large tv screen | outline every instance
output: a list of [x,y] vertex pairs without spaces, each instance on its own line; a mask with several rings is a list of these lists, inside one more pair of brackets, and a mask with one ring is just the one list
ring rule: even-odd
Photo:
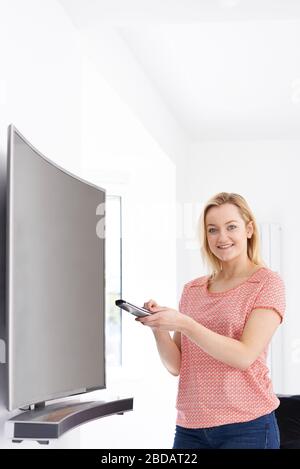
[[8,408],[11,410],[57,398],[85,392],[105,387],[105,281],[104,274],[105,246],[104,231],[98,229],[100,220],[98,213],[104,215],[105,191],[67,172],[37,151],[14,127],[10,125],[8,134],[7,251],[7,300],[6,309],[8,332]]

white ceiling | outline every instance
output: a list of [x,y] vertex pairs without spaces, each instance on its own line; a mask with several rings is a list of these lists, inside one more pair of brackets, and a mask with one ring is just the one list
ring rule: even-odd
[[101,27],[109,25],[117,30],[132,52],[140,66],[147,74],[161,98],[192,141],[210,140],[277,139],[300,139],[300,1],[278,0],[182,0],[135,0],[59,0],[76,26],[82,30],[87,28],[100,31]]

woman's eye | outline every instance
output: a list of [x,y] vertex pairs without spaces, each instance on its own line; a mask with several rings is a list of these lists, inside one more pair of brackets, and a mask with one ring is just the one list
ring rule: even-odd
[[[207,231],[210,233],[212,233],[216,231],[216,229],[215,228],[211,228]],[[229,225],[229,227],[227,228],[233,229],[238,228],[234,225]]]

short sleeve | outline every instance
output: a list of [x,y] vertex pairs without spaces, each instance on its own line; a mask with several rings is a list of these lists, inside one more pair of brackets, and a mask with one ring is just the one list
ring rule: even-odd
[[271,309],[277,312],[280,316],[282,322],[285,312],[286,305],[285,294],[285,288],[284,283],[280,275],[276,272],[272,272],[272,275],[268,275],[267,279],[263,284],[257,296],[252,309]]

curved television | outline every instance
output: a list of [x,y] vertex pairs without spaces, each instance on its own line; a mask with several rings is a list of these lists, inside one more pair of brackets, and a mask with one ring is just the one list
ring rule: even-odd
[[[105,190],[76,177],[54,163],[39,152],[11,125],[8,130],[7,189],[7,293],[6,312],[8,332],[8,410],[39,404],[46,401],[106,387],[105,374],[105,278],[104,274],[105,246],[104,232],[96,228],[104,221]],[[99,211],[104,217],[99,219]]]

